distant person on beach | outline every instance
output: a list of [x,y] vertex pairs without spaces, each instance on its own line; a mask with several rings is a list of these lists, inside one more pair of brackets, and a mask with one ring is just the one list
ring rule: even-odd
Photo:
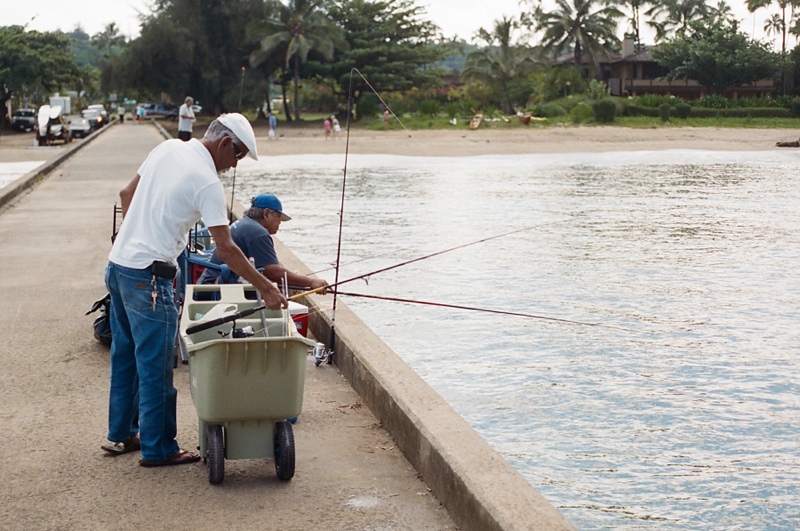
[[383,114],[384,130],[388,130],[389,124],[389,113],[388,109],[386,109]]
[[326,118],[324,121],[325,140],[328,140],[330,138],[331,130],[331,123],[330,119]]
[[178,136],[179,140],[187,141],[191,139],[192,137],[193,124],[196,120],[192,106],[194,101],[192,97],[187,96],[185,99],[184,104],[180,106],[179,113]]
[[269,130],[268,136],[270,140],[277,140],[277,119],[274,113],[270,111],[268,116]]
[[[325,280],[294,273],[280,264],[275,251],[272,236],[277,233],[282,222],[292,220],[284,213],[281,201],[274,194],[262,194],[252,198],[250,207],[239,220],[231,226],[230,231],[233,240],[246,256],[252,257],[256,268],[263,269],[264,276],[276,283],[282,283],[285,274],[289,285],[310,290],[322,288],[328,285]],[[238,281],[238,275],[226,276],[208,267],[198,279],[198,284],[233,283]],[[213,264],[222,264],[215,250],[210,259]]]
[[166,140],[153,149],[130,182],[120,193],[124,220],[113,244],[105,274],[106,285],[111,296],[110,319],[112,333],[107,442],[100,447],[112,456],[142,450],[140,466],[151,467],[192,463],[201,459],[197,453],[181,449],[176,440],[177,430],[176,409],[177,391],[173,385],[173,349],[178,327],[178,310],[173,299],[173,282],[177,269],[177,258],[186,246],[189,229],[202,217],[216,243],[216,255],[259,290],[267,307],[273,310],[288,307],[288,303],[275,286],[256,270],[231,238],[224,192],[218,173],[233,168],[245,154],[257,160],[256,140],[252,127],[243,115],[233,113],[222,115],[212,122],[201,140]]
[[338,120],[335,116],[331,117],[333,129],[333,138],[338,139],[339,134],[341,130],[340,124]]

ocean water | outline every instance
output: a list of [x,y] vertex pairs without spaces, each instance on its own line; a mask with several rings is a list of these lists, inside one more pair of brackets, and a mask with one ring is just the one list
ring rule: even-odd
[[[343,219],[340,281],[491,236],[519,231],[342,285],[346,291],[515,312],[575,321],[581,324],[352,297],[341,298],[567,518],[579,529],[796,529],[800,521],[800,157],[790,151],[732,152],[677,151],[446,158],[349,155]],[[235,180],[239,200],[264,192],[277,193],[292,221],[284,223],[278,236],[319,275],[333,283],[345,156],[328,156],[262,157],[261,162],[242,162]]]

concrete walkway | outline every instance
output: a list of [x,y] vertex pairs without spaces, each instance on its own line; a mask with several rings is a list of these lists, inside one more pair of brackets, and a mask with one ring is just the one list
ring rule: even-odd
[[[309,356],[303,412],[295,428],[298,471],[290,483],[277,480],[271,460],[227,461],[224,484],[210,486],[203,463],[152,470],[138,466],[138,453],[109,458],[99,448],[106,435],[108,351],[91,336],[92,316],[83,316],[94,300],[104,295],[103,274],[110,245],[113,206],[120,188],[131,179],[148,152],[163,139],[153,126],[114,125],[64,162],[31,192],[5,205],[0,213],[0,247],[3,251],[0,316],[5,332],[0,349],[0,520],[4,529],[279,529],[284,530],[337,529],[456,529],[455,524],[335,366],[314,367]],[[196,415],[190,398],[187,367],[177,368],[179,442],[188,449],[198,445]]]

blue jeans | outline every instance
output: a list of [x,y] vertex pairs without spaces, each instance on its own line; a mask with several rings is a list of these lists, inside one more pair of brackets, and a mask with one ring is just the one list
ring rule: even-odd
[[153,310],[151,274],[148,270],[131,269],[109,262],[105,277],[106,285],[111,296],[110,321],[112,333],[108,439],[113,442],[121,442],[139,433],[143,459],[157,461],[169,459],[180,450],[175,438],[177,434],[176,415],[177,390],[173,387],[173,348],[178,326],[178,312],[174,302],[172,281],[156,277],[157,304]]

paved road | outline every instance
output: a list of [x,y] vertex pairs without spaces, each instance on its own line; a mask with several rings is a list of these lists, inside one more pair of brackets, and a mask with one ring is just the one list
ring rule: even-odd
[[[455,529],[455,525],[335,367],[308,363],[303,413],[295,427],[298,469],[292,482],[279,482],[269,460],[228,461],[223,485],[210,486],[203,463],[158,469],[138,467],[138,453],[108,458],[98,447],[105,440],[108,368],[108,352],[91,335],[92,316],[83,316],[94,300],[104,295],[103,272],[110,246],[113,205],[119,189],[134,175],[139,164],[161,138],[155,128],[125,124],[113,127],[70,158],[30,193],[0,211],[0,247],[3,251],[0,318],[5,333],[0,350],[0,520],[4,529],[235,529]],[[177,370],[179,442],[190,449],[197,445],[197,420],[188,389],[188,372],[185,366]]]

